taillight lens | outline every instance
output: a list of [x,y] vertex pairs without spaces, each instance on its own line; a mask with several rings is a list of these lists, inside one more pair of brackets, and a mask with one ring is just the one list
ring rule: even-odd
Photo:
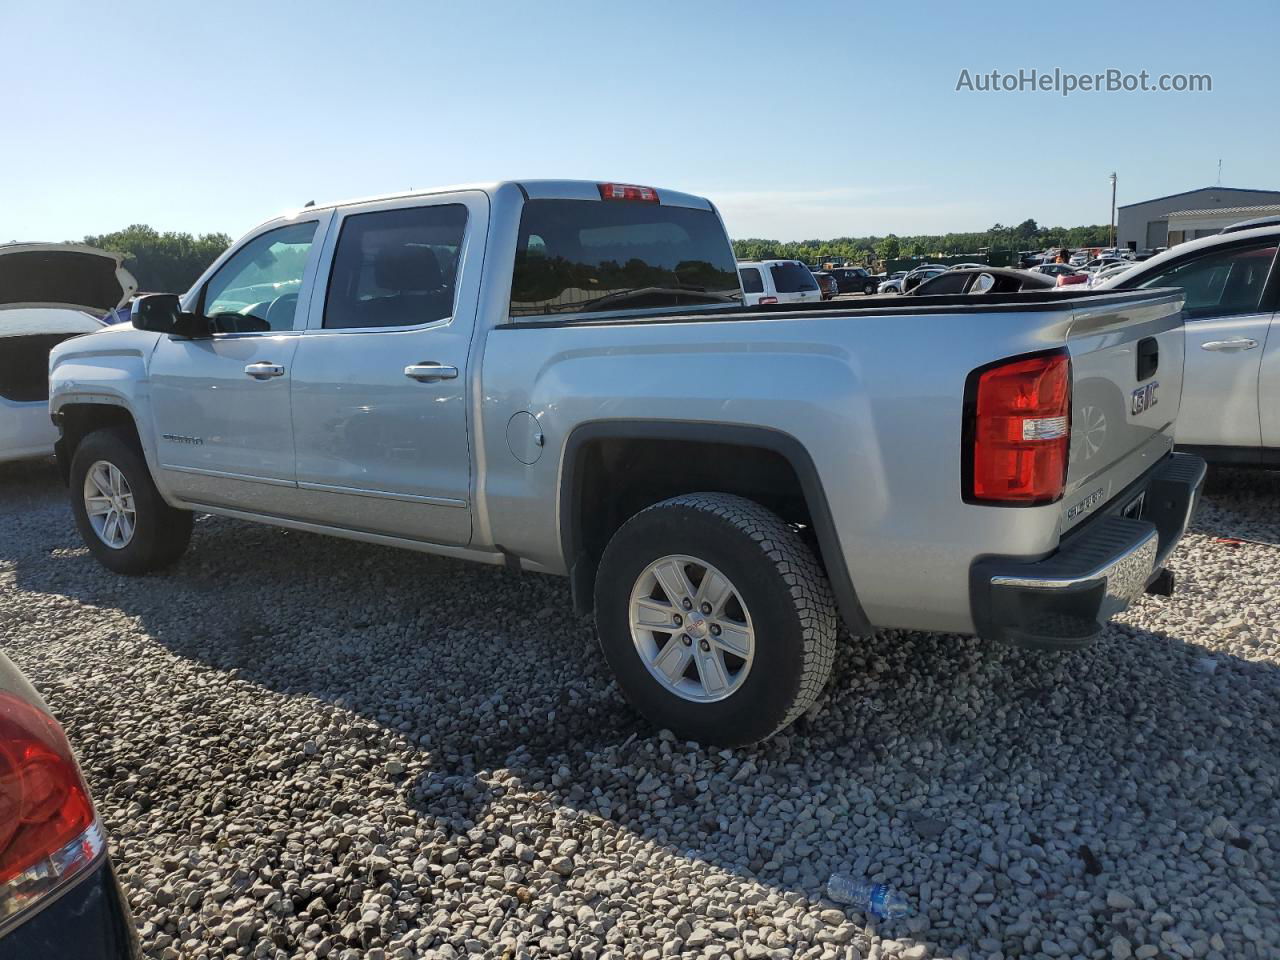
[[759,298],[758,303],[759,305],[778,304],[778,299],[774,296],[763,296]]
[[88,793],[65,735],[55,720],[30,703],[9,692],[0,692],[0,923],[34,903],[68,877],[92,863],[103,849],[104,839]]
[[971,470],[967,478],[965,499],[974,502],[1030,505],[1054,502],[1063,496],[1067,474],[1070,426],[1071,372],[1069,356],[1063,351],[1010,361],[977,372],[968,409]]
[[598,187],[601,199],[656,203],[660,202],[658,194],[653,188],[628,184],[606,183],[599,183]]

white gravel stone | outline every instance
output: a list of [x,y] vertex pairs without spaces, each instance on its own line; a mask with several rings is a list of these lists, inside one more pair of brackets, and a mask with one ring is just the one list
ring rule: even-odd
[[[81,546],[52,467],[0,464],[0,636],[5,650],[47,698],[76,745],[150,958],[442,958],[863,957],[1267,957],[1280,955],[1280,821],[1280,475],[1220,472],[1172,566],[1180,586],[1172,599],[1142,598],[1089,649],[1065,656],[994,647],[971,638],[892,632],[844,641],[822,707],[767,744],[736,751],[704,749],[647,727],[623,704],[599,654],[590,620],[573,615],[565,581],[207,517],[198,520],[191,550],[168,574],[124,579],[102,570]],[[903,890],[917,911],[904,921],[877,922],[825,899],[825,880],[837,868]]]

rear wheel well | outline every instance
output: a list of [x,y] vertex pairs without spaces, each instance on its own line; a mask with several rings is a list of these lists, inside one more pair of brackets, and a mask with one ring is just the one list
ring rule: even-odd
[[561,495],[561,531],[565,560],[569,566],[576,606],[583,614],[591,611],[596,571],[608,541],[627,519],[651,505],[682,494],[705,492],[733,494],[760,504],[796,528],[823,565],[849,629],[862,635],[870,630],[851,583],[817,473],[803,445],[792,437],[768,429],[717,424],[608,422],[581,426],[569,439]]
[[625,521],[647,507],[677,495],[702,491],[735,494],[760,504],[792,524],[810,528],[811,520],[797,474],[785,457],[773,450],[731,444],[680,439],[603,438],[586,443],[579,451],[576,500],[578,552],[598,561],[613,534]]
[[136,424],[130,412],[123,407],[105,404],[86,403],[82,404],[69,404],[61,408],[55,418],[62,434],[56,446],[59,468],[65,483],[69,478],[70,464],[76,449],[85,436],[99,429],[111,427],[119,428],[129,434],[141,451],[141,442]]

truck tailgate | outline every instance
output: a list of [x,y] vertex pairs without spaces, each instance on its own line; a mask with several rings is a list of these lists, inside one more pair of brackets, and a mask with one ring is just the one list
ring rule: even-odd
[[1182,390],[1184,337],[1182,326],[1182,294],[1172,292],[1166,297],[1149,298],[1136,302],[1091,303],[1087,298],[1076,302],[1067,344],[1073,371],[1071,441],[1066,490],[1062,503],[1062,531],[1069,530],[1106,505],[1170,451]]

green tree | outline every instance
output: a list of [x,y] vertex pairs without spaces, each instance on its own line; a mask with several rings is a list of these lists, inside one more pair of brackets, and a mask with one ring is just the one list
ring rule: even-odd
[[200,275],[231,243],[231,238],[222,232],[194,236],[190,233],[170,232],[161,233],[148,225],[134,224],[123,230],[102,235],[84,237],[85,244],[125,255],[125,267],[136,277],[141,292],[167,292],[180,293],[186,291]]
[[901,250],[900,244],[898,239],[894,234],[889,234],[878,243],[875,248],[876,257],[882,260],[889,260],[896,259],[900,256]]

